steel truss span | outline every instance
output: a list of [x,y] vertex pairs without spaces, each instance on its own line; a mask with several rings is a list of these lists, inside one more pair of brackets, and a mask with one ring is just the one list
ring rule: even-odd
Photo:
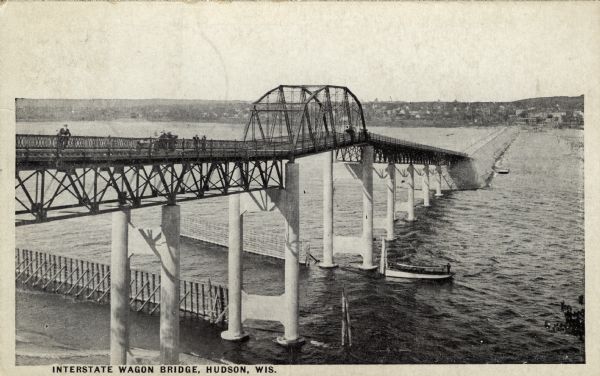
[[133,208],[139,208],[224,195],[232,193],[283,187],[282,159],[275,160],[222,162],[206,162],[160,163],[148,165],[94,166],[69,168],[65,169],[45,168],[30,170],[17,170],[15,174],[16,226],[20,225],[111,212],[119,209],[120,205],[129,205]]
[[[394,138],[368,133],[368,143],[374,147],[374,163],[416,164],[439,165],[451,165],[457,162],[469,158],[466,154],[454,152],[448,150],[401,140]],[[362,159],[362,147],[355,145],[345,147],[336,148],[336,159],[340,161],[353,162],[360,162]]]
[[359,100],[347,87],[330,85],[281,85],[265,93],[261,98],[252,104],[252,112],[244,133],[244,140],[269,142],[285,140],[294,149],[299,146],[309,145],[318,148],[324,139],[330,139],[335,146],[346,130],[360,134],[366,134],[366,129],[362,106]]

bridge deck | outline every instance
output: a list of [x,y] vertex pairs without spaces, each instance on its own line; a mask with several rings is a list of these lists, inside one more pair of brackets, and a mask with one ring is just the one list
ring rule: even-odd
[[32,170],[41,168],[64,167],[86,167],[98,165],[108,165],[112,166],[163,163],[181,163],[187,161],[201,162],[222,161],[275,160],[288,160],[322,152],[369,144],[374,146],[381,159],[391,160],[395,154],[412,155],[428,158],[433,163],[447,164],[451,160],[468,158],[466,154],[370,133],[366,135],[358,133],[354,138],[347,134],[338,133],[335,138],[329,137],[320,139],[315,143],[308,139],[300,140],[294,148],[290,142],[281,139],[274,142],[252,142],[229,140],[208,140],[176,139],[97,137],[73,136],[62,140],[55,136],[21,134],[16,136],[16,161],[18,170]]

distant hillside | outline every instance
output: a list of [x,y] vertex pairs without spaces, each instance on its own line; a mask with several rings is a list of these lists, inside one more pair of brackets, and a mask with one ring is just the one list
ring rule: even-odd
[[152,121],[229,122],[243,122],[249,115],[249,102],[236,101],[150,99],[130,100],[126,99],[16,99],[16,121],[107,121],[121,119],[136,119]]
[[574,97],[563,96],[551,97],[545,97],[525,99],[511,102],[514,106],[521,108],[534,108],[539,109],[550,108],[558,106],[561,111],[584,111],[584,95]]
[[[135,119],[149,121],[217,122],[230,123],[245,123],[250,117],[251,102],[241,101],[187,100],[159,99],[142,99],[138,100],[122,99],[16,99],[16,118],[17,122],[28,121],[107,121],[121,119]],[[584,111],[584,95],[575,97],[560,96],[524,99],[511,102],[450,102],[434,101],[426,102],[382,101],[362,102],[366,120],[373,125],[395,126],[484,125],[506,122],[523,111],[558,111],[565,112]]]

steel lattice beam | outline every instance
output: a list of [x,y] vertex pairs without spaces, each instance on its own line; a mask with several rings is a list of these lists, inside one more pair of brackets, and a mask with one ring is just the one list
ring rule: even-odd
[[17,225],[47,221],[110,212],[118,209],[119,205],[129,205],[134,208],[138,208],[223,195],[239,192],[283,187],[282,160],[185,163],[167,163],[147,165],[113,166],[93,166],[80,168],[58,169],[49,168],[34,170],[17,170],[15,174],[16,184],[15,188]]

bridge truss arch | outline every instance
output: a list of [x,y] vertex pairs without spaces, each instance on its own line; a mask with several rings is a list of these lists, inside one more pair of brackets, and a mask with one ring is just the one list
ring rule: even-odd
[[284,143],[290,146],[290,150],[295,150],[306,147],[318,150],[329,141],[336,145],[349,132],[357,134],[367,134],[362,105],[354,93],[344,86],[326,85],[280,85],[264,94],[261,98],[252,104],[251,115],[244,132],[244,141],[275,143]]

